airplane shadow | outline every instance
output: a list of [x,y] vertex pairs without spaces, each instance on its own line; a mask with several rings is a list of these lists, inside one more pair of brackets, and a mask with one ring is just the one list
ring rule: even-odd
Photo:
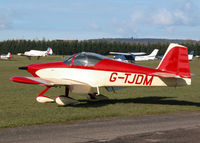
[[101,101],[94,102],[90,101],[90,102],[86,100],[79,100],[80,103],[73,105],[69,105],[72,107],[98,107],[108,105],[110,104],[125,103],[148,104],[166,105],[170,105],[187,106],[193,106],[200,107],[200,103],[196,102],[193,102],[181,100],[177,100],[173,99],[175,97],[164,97],[152,96],[150,97],[141,97],[137,98],[119,99],[112,99]]

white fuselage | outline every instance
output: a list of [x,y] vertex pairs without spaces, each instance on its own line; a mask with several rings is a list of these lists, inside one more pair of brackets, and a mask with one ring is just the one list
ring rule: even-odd
[[28,51],[23,54],[26,56],[46,56],[46,51],[32,50]]
[[0,55],[0,59],[8,60],[11,59],[11,53],[10,52],[6,55]]
[[189,54],[188,56],[188,60],[192,60],[193,58],[193,54]]
[[154,60],[156,59],[155,56],[151,56],[147,55],[148,56],[135,56],[135,61],[141,61]]
[[149,76],[145,74],[135,73],[118,72],[108,71],[94,70],[88,69],[68,68],[44,68],[46,69],[41,69],[36,72],[36,73],[40,78],[48,80],[48,79],[52,81],[60,83],[62,81],[63,85],[66,84],[65,81],[68,82],[68,80],[76,81],[85,83],[91,86],[92,87],[96,87],[117,86],[175,86],[190,85],[191,83],[191,79],[184,79],[166,78],[162,78],[155,76]]
[[0,55],[0,59],[8,60],[10,58],[4,55]]

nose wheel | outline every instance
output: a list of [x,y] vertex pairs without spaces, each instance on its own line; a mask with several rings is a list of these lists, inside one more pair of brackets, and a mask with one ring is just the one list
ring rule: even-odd
[[36,98],[36,101],[40,103],[49,103],[54,102],[54,100],[47,96],[43,95],[43,94],[49,90],[51,88],[48,86],[41,92],[40,92]]

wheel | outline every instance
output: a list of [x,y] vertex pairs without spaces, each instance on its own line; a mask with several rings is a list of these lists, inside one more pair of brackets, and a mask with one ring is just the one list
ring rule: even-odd
[[95,101],[108,100],[109,98],[101,94],[98,95],[97,93],[90,93],[87,95],[87,99],[90,101]]
[[40,103],[50,103],[54,102],[54,100],[46,96],[42,95],[43,96],[37,96],[36,101]]
[[74,104],[79,103],[78,101],[72,98],[68,97],[64,96],[66,95],[60,95],[62,96],[57,96],[55,100],[58,105],[63,106],[70,105]]

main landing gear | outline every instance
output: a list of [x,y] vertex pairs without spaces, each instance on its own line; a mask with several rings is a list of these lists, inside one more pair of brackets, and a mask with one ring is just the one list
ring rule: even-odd
[[[79,103],[80,102],[70,97],[69,96],[69,89],[66,85],[65,90],[65,95],[57,96],[55,100],[56,103],[61,106],[65,106],[67,105]],[[51,98],[44,95],[43,94],[48,91],[51,87],[47,86],[41,93],[40,92],[36,98],[37,102],[42,103],[49,103],[54,102],[54,99],[51,99]],[[96,92],[94,93],[88,93],[87,98],[90,101],[97,101],[106,100],[109,98],[105,96],[101,94],[100,94],[98,86],[97,88],[97,94]]]
[[78,101],[74,99],[69,97],[69,88],[67,87],[65,87],[65,95],[57,96],[55,100],[58,105],[63,106],[69,105],[72,104],[78,103]]
[[89,101],[97,101],[106,100],[109,98],[101,94],[100,93],[99,87],[97,87],[97,94],[96,92],[92,93],[88,93],[87,98]]
[[94,101],[108,100],[108,97],[105,96],[101,94],[95,93],[88,93],[87,98],[89,101],[93,101],[96,102]]

